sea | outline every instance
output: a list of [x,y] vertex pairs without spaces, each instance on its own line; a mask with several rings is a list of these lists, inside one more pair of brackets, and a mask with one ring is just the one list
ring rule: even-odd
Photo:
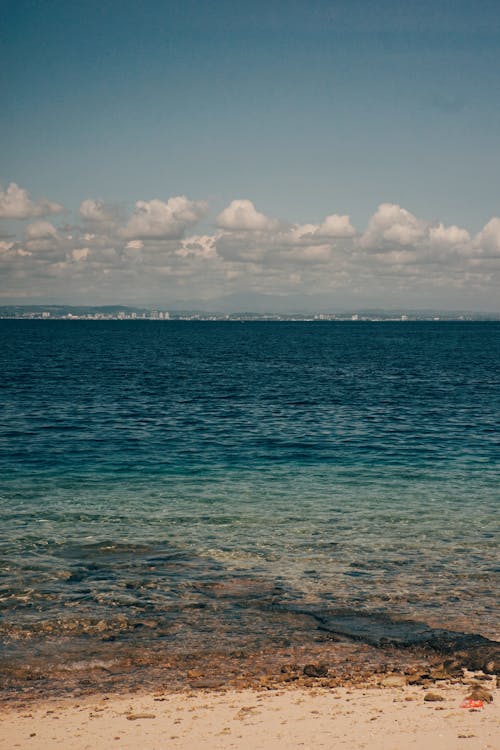
[[421,643],[439,632],[499,641],[499,507],[500,322],[362,322],[0,320],[0,673],[9,690],[39,689],[54,675],[86,686],[97,680],[140,681],[160,670],[162,682],[181,680],[188,666],[236,660],[232,675],[311,645],[318,659],[322,648],[367,649]]

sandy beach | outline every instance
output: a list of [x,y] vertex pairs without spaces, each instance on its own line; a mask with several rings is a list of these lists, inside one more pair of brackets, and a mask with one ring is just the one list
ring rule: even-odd
[[240,690],[137,693],[120,695],[105,694],[4,705],[1,711],[0,747],[36,750],[63,747],[73,750],[120,748],[148,750],[179,749],[222,750],[226,748],[276,749],[283,748],[368,748],[375,750],[423,749],[428,750],[494,750],[499,747],[500,712],[493,679],[481,684],[492,694],[493,702],[485,701],[482,708],[473,710],[461,707],[471,685],[442,683],[431,686],[392,685],[361,688],[292,688],[281,690]]

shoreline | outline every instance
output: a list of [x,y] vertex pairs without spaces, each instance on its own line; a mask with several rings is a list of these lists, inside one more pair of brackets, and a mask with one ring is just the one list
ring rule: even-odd
[[0,661],[0,703],[18,700],[35,701],[41,696],[57,699],[62,696],[79,697],[104,691],[118,693],[167,689],[171,692],[209,688],[244,689],[281,688],[291,686],[302,688],[354,688],[384,684],[392,676],[408,684],[426,686],[435,681],[461,683],[464,674],[478,673],[488,679],[500,674],[500,643],[477,635],[427,628],[420,623],[373,620],[378,629],[367,633],[365,617],[349,618],[351,629],[357,624],[357,632],[351,637],[338,633],[339,625],[333,618],[326,618],[314,628],[307,617],[308,629],[294,631],[292,627],[286,637],[268,640],[248,631],[246,640],[234,640],[233,644],[224,641],[220,632],[219,648],[207,640],[203,649],[196,640],[192,650],[176,647],[174,643],[123,640],[103,634],[100,639],[89,634],[85,639],[49,637],[42,641],[12,641]]
[[95,652],[90,649],[85,656],[79,651],[77,658],[70,662],[37,657],[23,648],[15,662],[4,663],[1,670],[3,687],[0,697],[5,703],[23,701],[36,702],[41,694],[48,700],[68,696],[77,698],[102,692],[119,693],[167,689],[172,693],[195,689],[279,689],[284,687],[333,689],[341,687],[347,689],[370,685],[381,685],[392,676],[403,682],[426,685],[438,680],[462,681],[463,667],[457,659],[415,648],[375,647],[364,643],[342,640],[318,633],[315,638],[306,643],[283,646],[274,643],[258,649],[224,652],[200,652],[176,654],[166,649],[153,651],[136,648],[108,651],[113,644],[105,643],[103,651]]
[[[63,746],[74,750],[119,748],[150,750],[162,748],[213,750],[238,748],[278,750],[282,748],[369,748],[373,750],[455,750],[462,747],[467,750],[494,750],[500,728],[500,709],[495,677],[469,673],[459,682],[443,681],[429,685],[408,684],[405,675],[387,675],[383,683],[353,687],[311,687],[287,685],[257,689],[253,688],[187,689],[177,692],[161,689],[123,693],[98,692],[80,697],[65,697],[6,703],[0,707],[0,747],[42,750]],[[473,711],[459,706],[475,684],[488,692],[494,700]]]

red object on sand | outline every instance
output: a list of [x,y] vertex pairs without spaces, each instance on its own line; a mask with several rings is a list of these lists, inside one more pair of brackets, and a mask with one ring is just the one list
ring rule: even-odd
[[461,708],[472,709],[481,709],[485,706],[482,700],[477,700],[469,698],[469,699],[464,700],[464,701],[460,706]]

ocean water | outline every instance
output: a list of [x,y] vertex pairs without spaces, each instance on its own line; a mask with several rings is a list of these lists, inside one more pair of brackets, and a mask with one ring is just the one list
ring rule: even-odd
[[234,649],[252,633],[255,647],[286,634],[292,612],[362,613],[405,619],[499,639],[498,578],[499,426],[499,323],[174,322],[0,321],[0,630],[6,655],[51,654],[74,659],[98,641],[156,650]]

